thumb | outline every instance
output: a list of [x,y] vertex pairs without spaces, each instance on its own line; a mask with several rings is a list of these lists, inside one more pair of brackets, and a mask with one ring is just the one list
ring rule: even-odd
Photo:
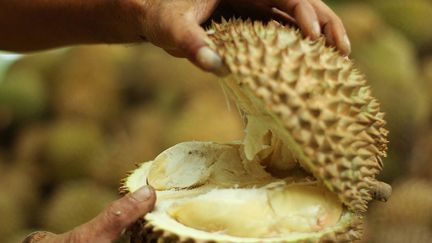
[[82,225],[80,228],[86,232],[90,232],[96,238],[111,240],[115,240],[121,235],[122,231],[128,227],[141,217],[153,209],[156,199],[156,195],[154,189],[149,186],[143,186],[134,192],[128,194],[122,198],[112,203],[102,212],[92,220],[86,224]]
[[218,75],[222,76],[228,73],[227,69],[224,65],[220,56],[206,44],[205,40],[207,37],[207,35],[203,28],[194,20],[190,20],[183,18],[178,21],[175,25],[173,25],[172,33],[175,45],[181,52],[185,54],[188,59],[197,66],[206,71],[212,72]]

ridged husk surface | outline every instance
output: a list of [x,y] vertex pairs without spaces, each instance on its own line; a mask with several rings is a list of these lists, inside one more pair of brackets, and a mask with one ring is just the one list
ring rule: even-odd
[[[387,131],[384,127],[383,113],[379,111],[379,104],[372,96],[365,79],[353,66],[352,62],[333,49],[325,46],[324,39],[313,41],[303,38],[297,30],[283,26],[275,22],[264,23],[239,20],[232,20],[219,24],[213,24],[209,30],[209,45],[219,53],[231,73],[223,82],[226,91],[236,102],[246,121],[246,137],[242,144],[245,159],[255,159],[264,150],[254,151],[250,141],[253,133],[260,133],[260,129],[268,129],[272,141],[276,137],[276,143],[283,146],[281,150],[288,148],[290,156],[282,156],[282,163],[270,161],[271,171],[287,171],[300,167],[313,176],[330,191],[336,195],[346,208],[337,226],[296,240],[276,240],[275,242],[350,242],[360,238],[362,215],[367,209],[367,204],[372,198],[378,182],[375,178],[382,168],[382,157],[386,155]],[[171,232],[155,224],[146,217],[132,227],[132,242],[226,242],[217,238],[205,240]],[[145,177],[137,175],[148,165],[144,164],[125,180],[120,192],[125,193],[136,189],[136,179]],[[253,123],[259,123],[258,130],[254,130]],[[274,242],[264,239],[257,242]]]
[[272,117],[274,121],[284,127],[286,132],[281,135],[304,167],[320,180],[332,191],[338,194],[343,203],[355,212],[366,212],[367,202],[371,200],[371,191],[376,182],[376,177],[383,165],[381,157],[386,156],[387,144],[384,113],[380,112],[377,100],[373,97],[364,77],[354,67],[351,61],[330,48],[326,47],[323,39],[315,42],[303,39],[298,31],[284,27],[274,21],[264,26],[261,22],[245,22],[238,20],[214,25],[211,31],[211,45],[223,58],[235,78],[226,82],[228,87],[234,94],[242,111],[249,114],[260,113]]

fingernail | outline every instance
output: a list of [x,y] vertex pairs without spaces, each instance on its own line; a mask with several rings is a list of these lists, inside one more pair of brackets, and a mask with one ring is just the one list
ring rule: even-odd
[[226,74],[226,69],[219,55],[210,48],[206,46],[205,47],[201,47],[198,51],[196,55],[196,59],[199,64],[206,70],[213,72],[216,74],[220,75],[224,75],[225,72]]
[[343,40],[345,47],[347,56],[350,52],[351,50],[351,45],[349,39],[347,35],[345,35],[343,39]]
[[132,195],[136,200],[141,201],[146,201],[151,197],[153,193],[153,189],[152,189],[148,186],[144,186],[140,188],[132,193]]
[[312,25],[314,35],[317,37],[319,37],[321,33],[321,28],[318,21],[314,21]]

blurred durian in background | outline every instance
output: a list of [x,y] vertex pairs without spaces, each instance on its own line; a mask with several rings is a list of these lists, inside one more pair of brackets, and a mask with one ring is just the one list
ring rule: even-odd
[[95,216],[109,203],[119,197],[117,192],[121,179],[139,163],[149,160],[173,144],[186,140],[206,140],[223,141],[240,139],[243,133],[241,120],[235,107],[230,108],[216,76],[202,72],[186,60],[173,58],[160,49],[148,44],[132,46],[84,46],[20,56],[16,61],[3,54],[0,87],[0,208],[0,242],[19,242],[30,232],[39,229],[60,233],[71,229]]
[[[148,44],[128,46],[81,46],[20,56],[0,55],[0,163],[0,242],[19,242],[30,232],[40,229],[59,233],[71,229],[93,217],[105,206],[116,198],[120,180],[139,163],[153,158],[163,150],[179,142],[193,140],[228,141],[243,138],[243,124],[235,106],[228,102],[216,76],[202,72],[185,60],[172,57],[160,49]],[[390,132],[389,156],[385,159],[382,179],[394,186],[394,193],[387,204],[371,203],[363,242],[432,242],[432,33],[432,1],[428,0],[356,0],[328,0],[327,2],[343,20],[352,43],[352,59],[367,78],[386,115]]]

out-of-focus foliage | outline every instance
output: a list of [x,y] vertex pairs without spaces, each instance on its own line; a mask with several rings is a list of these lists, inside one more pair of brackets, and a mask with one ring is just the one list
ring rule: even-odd
[[[116,192],[122,178],[139,163],[149,160],[173,144],[187,140],[202,140],[225,141],[241,139],[244,127],[234,105],[229,109],[217,77],[200,71],[186,60],[174,58],[152,45],[144,44],[135,46],[86,46],[28,55],[10,65],[0,61],[0,67],[8,67],[0,77],[0,242],[17,242],[34,229],[43,229],[59,233],[68,230],[94,216],[108,203],[116,198]],[[390,132],[389,157],[385,160],[383,179],[394,185],[394,194],[387,203],[372,203],[367,219],[365,242],[430,242],[432,231],[431,205],[432,185],[432,31],[431,14],[432,4],[431,0],[366,0],[332,0],[327,2],[334,8],[345,24],[352,43],[352,56],[357,67],[365,74],[386,115]]]

